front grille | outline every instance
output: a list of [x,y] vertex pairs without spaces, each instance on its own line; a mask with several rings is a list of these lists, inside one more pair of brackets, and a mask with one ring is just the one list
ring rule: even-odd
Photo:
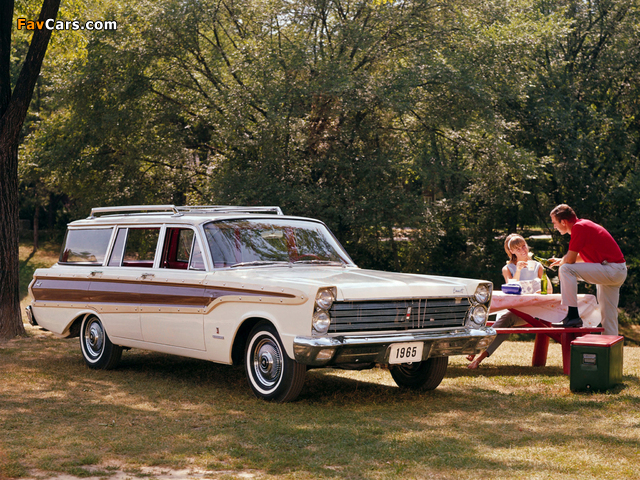
[[419,299],[388,301],[335,302],[330,310],[331,320],[330,333],[342,333],[360,331],[395,331],[452,327],[460,327],[464,325],[466,314],[470,306],[469,298],[438,298],[434,299]]

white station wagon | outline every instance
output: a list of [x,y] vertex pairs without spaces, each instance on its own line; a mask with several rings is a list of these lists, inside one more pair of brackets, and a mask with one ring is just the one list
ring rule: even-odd
[[124,348],[138,348],[229,364],[244,364],[249,385],[257,397],[281,402],[294,400],[301,391],[307,368],[324,367],[363,369],[386,364],[399,387],[426,390],[437,388],[446,373],[449,356],[479,353],[495,338],[495,330],[485,327],[493,284],[480,280],[382,272],[358,268],[324,223],[317,220],[283,215],[279,207],[175,206],[131,206],[94,208],[88,218],[69,223],[59,262],[49,269],[38,269],[30,286],[32,300],[26,311],[30,322],[63,337],[79,337],[82,354],[88,367],[105,370],[117,366]]

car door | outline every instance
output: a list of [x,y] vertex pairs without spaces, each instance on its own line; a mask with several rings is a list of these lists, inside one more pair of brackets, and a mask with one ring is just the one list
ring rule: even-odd
[[89,290],[92,304],[103,320],[107,331],[112,340],[120,338],[136,340],[144,340],[140,323],[141,294],[142,284],[149,278],[153,278],[153,269],[161,226],[131,226],[118,228],[108,262],[105,266],[92,272],[92,278]]
[[203,326],[204,310],[204,280],[207,274],[202,254],[201,245],[194,228],[187,226],[176,226],[166,225],[162,232],[160,256],[152,273],[140,281],[140,314],[142,333],[145,342],[150,343],[196,350],[205,350]]

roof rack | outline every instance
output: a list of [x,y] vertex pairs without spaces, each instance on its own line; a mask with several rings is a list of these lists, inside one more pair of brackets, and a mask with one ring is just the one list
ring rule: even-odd
[[92,219],[96,218],[96,214],[106,214],[127,213],[131,214],[147,212],[158,212],[171,213],[175,216],[181,216],[187,213],[196,213],[200,214],[209,213],[267,213],[279,215],[284,215],[279,206],[224,206],[220,205],[200,206],[151,205],[138,205],[136,206],[102,207],[92,208],[91,213],[88,219]]
[[283,215],[282,209],[278,206],[233,206],[211,205],[209,206],[191,206],[175,207],[178,212],[201,213],[215,212],[218,213],[230,212],[237,213],[269,213],[279,215]]

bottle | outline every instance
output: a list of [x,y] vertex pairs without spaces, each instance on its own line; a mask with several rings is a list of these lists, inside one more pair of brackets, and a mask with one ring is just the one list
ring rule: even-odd
[[548,292],[548,288],[549,280],[545,272],[543,275],[541,279],[541,293],[542,295],[546,295]]
[[542,264],[543,266],[544,267],[550,269],[552,261],[549,259],[544,259],[540,257],[534,255],[532,258],[536,261]]

